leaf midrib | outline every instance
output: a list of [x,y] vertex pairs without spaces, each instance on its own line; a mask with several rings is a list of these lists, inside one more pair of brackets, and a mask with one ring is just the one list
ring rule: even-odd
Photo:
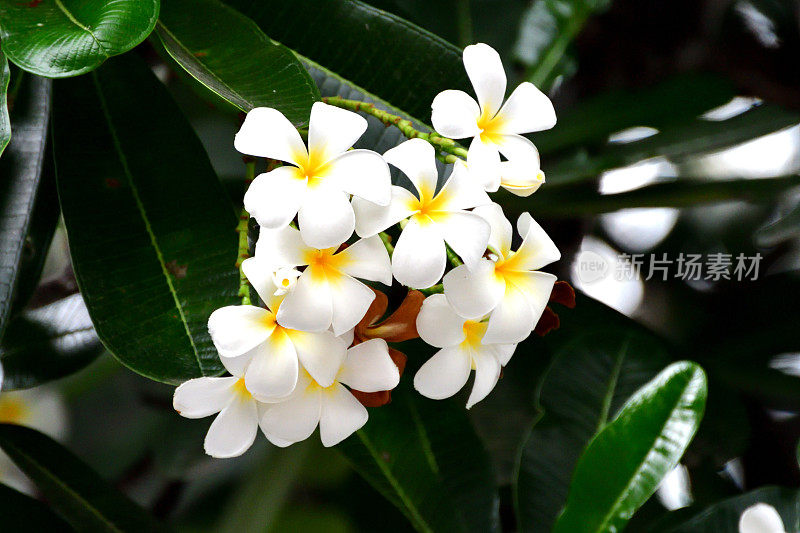
[[60,0],[55,0],[56,5],[68,19],[68,20],[81,29],[89,34],[98,46],[105,57],[110,58],[111,56],[103,45],[91,29],[77,20],[74,16],[63,4]]
[[6,440],[4,448],[11,448],[21,457],[32,465],[42,474],[66,493],[84,506],[102,522],[108,526],[110,530],[121,533],[125,533],[121,529],[117,528],[114,523],[107,519],[103,513],[88,501],[53,474],[39,462],[19,448]]
[[156,236],[152,229],[150,222],[136,186],[126,158],[122,148],[108,108],[106,99],[96,73],[92,71],[91,76],[97,91],[101,109],[108,125],[112,140],[130,187],[137,208],[157,257],[161,270],[178,313],[180,320],[190,344],[197,363],[200,374],[204,375],[204,369],[194,339],[191,334],[183,307],[179,299]]

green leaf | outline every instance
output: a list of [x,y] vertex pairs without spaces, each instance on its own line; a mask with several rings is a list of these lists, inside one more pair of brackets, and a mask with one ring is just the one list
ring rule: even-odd
[[11,127],[8,109],[8,89],[10,78],[10,70],[9,65],[4,53],[0,49],[0,157],[11,139]]
[[[566,501],[570,483],[577,462],[586,446],[598,432],[604,428],[633,393],[657,374],[669,359],[663,346],[654,336],[643,333],[631,326],[591,327],[591,323],[582,323],[583,332],[553,332],[549,343],[559,345],[554,361],[544,380],[539,397],[540,410],[544,413],[534,426],[522,445],[515,488],[517,511],[521,531],[550,531]],[[564,312],[563,321],[574,323],[575,313]],[[595,320],[602,321],[603,306],[592,305],[599,310]],[[606,315],[614,312],[605,308]]]
[[0,359],[4,371],[2,389],[7,390],[30,388],[71,374],[83,368],[96,359],[102,352],[102,346],[94,330],[85,305],[79,293],[47,305],[26,311],[12,319],[7,333],[4,337],[0,351]]
[[[765,503],[774,507],[781,517],[786,531],[800,531],[800,490],[780,487],[763,487],[748,493],[721,501],[704,509],[688,520],[675,527],[663,527],[658,530],[670,533],[739,533],[738,523],[742,513],[749,507],[757,503]],[[688,510],[683,509],[670,514],[684,516]],[[667,515],[667,521],[672,522],[673,518]]]
[[166,529],[136,504],[117,491],[84,463],[54,440],[34,430],[25,427],[8,424],[0,424],[0,447],[33,482],[56,511],[75,528],[81,531],[120,532],[162,531]]
[[39,533],[45,531],[49,532],[70,530],[69,526],[44,503],[0,483],[0,516],[3,522],[4,529],[18,533]]
[[238,221],[197,137],[164,88],[141,60],[130,54],[111,60],[91,75],[59,83],[55,95],[54,138],[59,194],[76,277],[100,339],[124,365],[154,380],[175,383],[197,376],[218,374],[224,371],[207,331],[207,318],[215,309],[235,302],[238,285],[235,226]]
[[306,57],[423,121],[429,122],[431,101],[441,90],[454,89],[471,90],[463,65],[459,48],[397,16],[355,0],[308,0],[301,2],[287,2],[280,0],[226,0],[227,3],[255,21],[267,35]]
[[454,400],[434,401],[422,397],[411,388],[408,379],[404,379],[399,389],[395,390],[390,404],[370,411],[370,418],[366,426],[338,446],[357,471],[372,485],[402,511],[416,529],[423,532],[466,531],[490,532],[499,530],[498,497],[488,456],[469,422],[463,404]]
[[528,67],[524,78],[541,88],[550,87],[560,74],[564,73],[568,67],[565,56],[569,46],[583,28],[589,17],[606,9],[611,0],[533,0],[532,4],[523,17],[515,50],[517,58]]
[[614,420],[604,427],[590,443],[578,461],[565,508],[554,526],[554,533],[619,531],[636,511],[653,493],[665,475],[675,467],[698,428],[704,409],[707,390],[705,374],[698,365],[688,362],[679,362],[671,365],[631,397]]
[[209,89],[244,112],[256,107],[262,106],[276,108],[297,125],[307,124],[312,102],[319,100],[319,92],[306,70],[289,49],[270,40],[253,21],[217,0],[164,0],[156,31],[163,45],[172,58],[192,76]]
[[14,295],[25,246],[25,238],[32,223],[31,218],[43,168],[50,106],[50,81],[34,76],[25,76],[16,97],[12,114],[13,128],[12,140],[0,160],[0,204],[6,206],[0,214],[0,248],[3,252],[0,256],[0,337],[5,329]]
[[22,2],[18,0],[0,0],[0,38],[3,42],[3,49],[9,60],[24,70],[46,77],[59,78],[79,75],[93,70],[110,57],[126,52],[144,40],[154,28],[159,10],[159,0],[45,0],[33,2]]

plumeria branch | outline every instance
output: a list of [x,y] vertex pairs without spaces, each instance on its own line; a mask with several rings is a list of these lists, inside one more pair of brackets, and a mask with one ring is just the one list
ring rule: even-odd
[[458,158],[467,159],[467,150],[452,139],[440,136],[436,133],[426,133],[416,129],[411,121],[378,108],[374,104],[337,97],[325,97],[321,99],[326,103],[345,109],[358,112],[363,112],[377,118],[386,126],[392,125],[398,128],[404,136],[410,139],[419,138],[428,142],[439,150],[448,154],[443,160],[447,163],[453,163]]

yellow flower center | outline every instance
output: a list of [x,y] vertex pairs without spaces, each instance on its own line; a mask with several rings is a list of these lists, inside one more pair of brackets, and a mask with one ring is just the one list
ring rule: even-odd
[[308,266],[308,268],[314,281],[322,281],[322,277],[327,277],[328,281],[332,282],[340,276],[339,272],[348,263],[345,255],[336,253],[337,248],[329,248],[321,250],[309,250],[304,255],[304,261]]
[[427,189],[424,185],[419,192],[421,197],[409,201],[409,206],[410,210],[416,211],[414,216],[418,223],[425,224],[442,217],[446,211],[444,209],[446,202],[446,196],[442,194],[435,195],[435,191]]
[[488,322],[480,322],[471,320],[467,320],[463,325],[463,330],[465,337],[463,343],[473,348],[479,346],[488,326]]
[[485,112],[478,118],[477,125],[481,131],[480,136],[482,141],[485,142],[497,143],[503,133],[504,120],[497,116],[498,115],[492,116]]
[[233,390],[235,395],[241,399],[248,399],[252,398],[252,396],[245,386],[245,382],[244,378],[240,378],[233,386]]
[[295,158],[298,169],[297,178],[307,180],[308,187],[313,187],[320,184],[325,175],[324,168],[328,162],[322,160],[319,153],[311,151],[306,158],[304,154],[297,154]]
[[7,423],[19,423],[25,418],[28,412],[28,408],[20,399],[6,397],[0,397],[0,422]]

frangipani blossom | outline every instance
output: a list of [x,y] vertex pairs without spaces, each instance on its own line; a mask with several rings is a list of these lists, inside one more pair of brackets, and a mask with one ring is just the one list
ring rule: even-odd
[[490,258],[481,259],[478,265],[471,270],[460,266],[449,272],[443,279],[444,293],[448,301],[459,314],[466,318],[475,319],[491,313],[484,339],[490,343],[519,342],[525,339],[535,327],[547,304],[556,279],[554,275],[536,271],[542,267],[560,259],[560,253],[552,241],[528,213],[524,213],[518,218],[517,229],[524,240],[516,252],[511,251],[512,227],[497,204],[478,208],[474,211],[484,217],[492,228],[489,244],[491,248]]
[[392,272],[397,280],[408,287],[420,289],[434,285],[444,273],[446,261],[446,242],[468,267],[473,267],[484,253],[489,236],[489,226],[482,218],[466,209],[491,203],[488,195],[467,176],[465,167],[457,162],[450,177],[441,189],[436,193],[438,176],[434,147],[420,139],[411,139],[386,152],[384,158],[405,173],[416,189],[417,196],[399,186],[392,186],[392,199],[388,208],[357,198],[352,201],[356,215],[356,233],[362,237],[371,237],[391,226],[410,217],[395,246],[392,258]]
[[272,272],[259,266],[254,257],[243,261],[242,267],[248,279],[268,307],[264,308],[248,305],[222,307],[213,312],[209,319],[209,331],[223,363],[233,375],[243,375],[245,388],[262,401],[275,401],[291,394],[297,382],[300,363],[318,382],[331,383],[339,366],[335,361],[345,355],[346,344],[329,331],[312,332],[300,331],[284,327],[277,322],[276,315],[282,307],[282,298],[272,280]]
[[337,246],[352,235],[355,222],[349,198],[350,194],[384,206],[390,202],[390,178],[388,166],[378,154],[369,150],[348,150],[361,136],[367,128],[367,120],[355,113],[317,101],[311,108],[307,149],[296,129],[282,113],[273,108],[256,108],[250,111],[235,138],[234,144],[237,150],[248,155],[270,158],[290,163],[259,176],[253,181],[244,197],[244,206],[262,227],[273,229],[286,227],[297,214],[302,239],[310,246],[321,249]]
[[516,348],[516,344],[486,342],[485,334],[488,324],[483,321],[466,319],[458,315],[448,303],[444,295],[434,294],[426,299],[417,318],[417,329],[421,338],[427,343],[441,349],[422,366],[414,377],[414,387],[424,396],[434,399],[443,399],[455,395],[466,383],[473,368],[476,372],[473,387],[467,402],[467,408],[470,408],[489,394],[499,379],[501,368],[507,364]]
[[255,257],[248,260],[251,270],[271,271],[276,268],[282,269],[306,266],[284,298],[277,315],[277,322],[283,327],[306,331],[322,331],[332,327],[334,334],[338,336],[351,329],[361,320],[376,294],[365,284],[354,278],[359,278],[391,285],[392,280],[390,258],[383,243],[378,236],[362,239],[342,250],[337,252],[336,248],[316,249],[305,244],[298,230],[288,226],[277,230],[262,229],[257,243]]
[[337,370],[335,382],[324,384],[317,382],[308,373],[302,372],[295,392],[286,400],[269,406],[264,412],[261,422],[262,431],[273,444],[283,447],[307,439],[319,424],[321,441],[327,447],[337,444],[363,426],[368,418],[367,410],[344,385],[366,392],[374,392],[393,389],[399,382],[399,370],[389,355],[387,343],[381,339],[373,339],[351,347],[345,357],[339,360],[340,366]]
[[[501,184],[515,194],[521,189],[531,189],[539,179],[539,155],[533,143],[520,134],[550,129],[556,124],[555,111],[548,97],[531,83],[525,81],[515,89],[503,105],[507,81],[500,57],[496,51],[486,44],[481,43],[465,47],[462,60],[477,96],[477,102],[465,92],[458,90],[446,90],[438,94],[432,104],[432,123],[436,131],[443,136],[459,139],[472,137],[467,159],[471,174],[479,178],[486,191],[496,191]],[[500,169],[501,155],[519,167]]]
[[247,388],[239,366],[226,364],[226,359],[221,360],[232,376],[228,377],[203,377],[192,379],[180,385],[175,391],[173,399],[173,407],[182,416],[193,419],[206,417],[219,413],[210,427],[204,442],[204,448],[207,454],[216,458],[226,458],[239,456],[248,450],[253,443],[258,432],[260,413],[264,405],[259,403]]
[[763,503],[758,503],[749,507],[742,513],[739,523],[739,529],[740,533],[787,533],[784,524],[780,515],[773,506]]

